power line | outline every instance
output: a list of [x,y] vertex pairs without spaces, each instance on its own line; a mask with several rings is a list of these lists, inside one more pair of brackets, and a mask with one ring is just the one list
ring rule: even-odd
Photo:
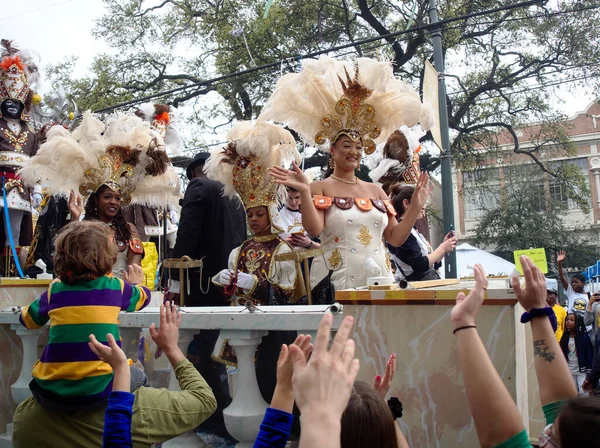
[[465,20],[472,18],[504,11],[538,5],[543,5],[547,0],[529,0],[516,4],[503,6],[484,11],[462,15],[460,16],[439,21],[435,24],[427,24],[421,25],[408,29],[369,38],[306,54],[299,54],[284,58],[277,61],[237,72],[216,77],[208,80],[202,81],[156,93],[140,98],[123,102],[112,106],[96,110],[97,113],[110,111],[114,109],[144,102],[159,97],[183,91],[195,87],[207,86],[219,81],[222,81],[244,75],[280,66],[283,62],[311,58],[332,52],[342,50],[360,45],[377,41],[384,39],[388,40],[402,35],[424,30],[439,29],[447,24]]
[[9,16],[0,18],[0,21],[2,21],[18,17],[35,12],[46,9],[56,6],[72,2],[74,0],[64,0],[66,1],[59,2],[52,4],[44,6],[31,10],[19,13]]

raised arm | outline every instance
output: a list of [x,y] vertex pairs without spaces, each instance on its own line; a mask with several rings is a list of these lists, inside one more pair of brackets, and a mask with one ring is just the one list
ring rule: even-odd
[[566,275],[563,269],[563,263],[565,259],[566,261],[566,252],[563,250],[558,253],[557,260],[558,270],[561,283],[564,289],[567,290],[569,285],[567,276]]
[[427,172],[422,172],[412,197],[410,205],[401,222],[397,222],[395,218],[390,218],[388,225],[384,232],[384,237],[392,246],[399,247],[406,241],[415,223],[431,192],[431,188],[429,185],[429,176]]
[[300,192],[302,208],[302,224],[306,232],[313,237],[320,235],[324,226],[324,212],[316,209],[312,199],[312,194],[322,194],[313,185],[309,184],[308,178],[304,174],[297,164],[293,161],[293,170],[288,170],[282,167],[277,166],[270,168],[269,172],[276,182],[283,185],[294,188]]
[[481,265],[475,265],[476,286],[466,297],[462,292],[457,295],[456,304],[452,310],[451,315],[457,347],[458,358],[463,377],[468,401],[474,420],[479,440],[482,447],[494,447],[523,432],[524,426],[521,417],[515,404],[495,368],[488,354],[475,326],[476,316],[483,301],[487,284],[487,280]]
[[542,405],[559,402],[577,396],[577,392],[571,376],[567,362],[555,337],[554,331],[547,315],[535,310],[546,310],[549,314],[551,310],[546,303],[546,290],[545,277],[527,256],[521,256],[521,263],[525,280],[525,288],[521,287],[518,278],[513,278],[513,288],[521,305],[531,317],[531,328],[533,337],[534,353],[534,364],[538,381]]

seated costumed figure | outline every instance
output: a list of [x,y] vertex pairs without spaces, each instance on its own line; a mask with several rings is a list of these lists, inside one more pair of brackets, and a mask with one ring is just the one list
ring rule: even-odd
[[[282,166],[286,161],[299,160],[293,136],[281,127],[268,123],[238,122],[228,135],[229,144],[226,148],[213,151],[205,166],[208,177],[221,182],[227,195],[232,196],[238,194],[246,210],[248,223],[253,236],[231,252],[227,267],[212,278],[214,284],[224,289],[225,293],[232,296],[232,305],[246,305],[248,301],[255,306],[291,304],[303,293],[302,282],[298,277],[299,271],[294,261],[274,261],[276,255],[291,252],[292,247],[278,236],[282,231],[277,205],[284,200],[286,191],[284,187],[275,183],[268,173],[270,166]],[[259,387],[265,401],[270,402],[276,382],[276,363],[282,343],[291,343],[295,337],[295,332],[271,332],[258,347],[256,368]],[[235,364],[235,355],[225,341],[220,339],[215,345],[215,359],[231,364]]]

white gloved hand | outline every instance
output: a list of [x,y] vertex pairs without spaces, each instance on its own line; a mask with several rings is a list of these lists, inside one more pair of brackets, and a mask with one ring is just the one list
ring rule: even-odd
[[369,257],[365,261],[363,265],[363,268],[367,271],[369,275],[373,277],[377,277],[382,275],[382,271],[381,267],[377,264],[373,258]]
[[43,196],[39,193],[33,193],[31,196],[31,206],[34,208],[38,208],[40,205],[42,201]]
[[177,224],[178,222],[178,216],[176,211],[174,210],[170,210],[169,214],[171,222],[174,224]]
[[223,284],[224,285],[229,285],[231,282],[232,275],[232,271],[228,269],[223,269],[219,274],[219,283]]
[[255,283],[255,279],[253,275],[241,272],[238,272],[237,277],[237,287],[241,288],[247,291],[251,290],[253,288]]

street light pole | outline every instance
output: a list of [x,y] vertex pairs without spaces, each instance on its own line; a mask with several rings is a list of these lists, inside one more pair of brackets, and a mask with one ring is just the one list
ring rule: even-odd
[[[444,76],[445,66],[443,57],[441,25],[436,25],[439,21],[436,3],[436,0],[430,0],[430,6],[429,10],[431,27],[431,35],[434,52],[434,65],[438,75],[439,118],[442,143],[441,164],[442,201],[443,211],[443,223],[444,233],[454,232],[454,207],[451,158],[447,104],[446,84]],[[453,251],[445,256],[445,262],[444,266],[445,274],[445,278],[457,278],[456,253]]]

